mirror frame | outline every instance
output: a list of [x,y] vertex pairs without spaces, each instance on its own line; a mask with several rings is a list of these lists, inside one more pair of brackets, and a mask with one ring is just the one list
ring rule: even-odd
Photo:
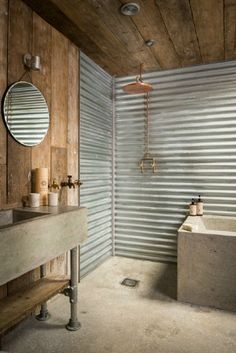
[[[41,144],[45,138],[48,132],[50,125],[50,113],[48,105],[46,100],[44,96],[40,90],[32,83],[27,81],[16,81],[8,87],[3,97],[2,104],[2,112],[4,123],[8,131],[15,141],[16,141],[20,144],[26,147],[33,147],[37,146]],[[45,132],[45,133],[40,141],[34,144],[27,144],[22,142],[16,138],[11,130],[9,125],[7,121],[5,110],[6,101],[13,87],[20,83],[22,83],[30,85],[34,88],[40,93],[42,98],[44,101],[47,108],[48,114],[48,124],[47,129]]]

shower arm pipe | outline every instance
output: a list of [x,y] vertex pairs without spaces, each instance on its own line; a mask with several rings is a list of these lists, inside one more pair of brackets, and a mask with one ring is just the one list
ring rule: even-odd
[[150,141],[149,136],[149,93],[147,93],[146,96],[146,136],[145,141],[146,139],[145,153],[148,154],[149,154],[149,139]]
[[142,76],[143,68],[144,70],[144,65],[142,62],[140,65],[140,72],[139,77],[136,78],[136,81],[139,82],[143,82]]

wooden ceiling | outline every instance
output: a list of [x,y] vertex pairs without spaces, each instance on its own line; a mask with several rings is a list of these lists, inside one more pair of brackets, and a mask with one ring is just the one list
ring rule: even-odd
[[[70,39],[85,53],[98,64],[111,74],[119,76],[138,73],[139,65],[143,61],[146,71],[176,68],[205,63],[236,59],[236,0],[116,0],[23,0],[42,17]],[[119,10],[122,4],[134,1],[140,5],[141,9],[137,15],[131,17],[122,15]],[[144,42],[149,39],[154,39],[157,43],[152,47],[147,47]]]

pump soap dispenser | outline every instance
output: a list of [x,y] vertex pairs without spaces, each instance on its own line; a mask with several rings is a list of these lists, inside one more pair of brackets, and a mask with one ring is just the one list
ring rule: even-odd
[[196,210],[197,208],[197,214],[198,216],[202,216],[203,214],[203,199],[202,201],[200,194],[199,197],[197,201]]
[[192,216],[196,216],[197,214],[197,207],[194,199],[192,199],[192,201],[190,205],[189,206],[189,215]]

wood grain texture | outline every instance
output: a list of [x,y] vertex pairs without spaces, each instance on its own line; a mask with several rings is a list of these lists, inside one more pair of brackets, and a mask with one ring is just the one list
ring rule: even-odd
[[0,329],[0,337],[4,334],[13,326],[14,326],[21,321],[28,315],[33,312],[38,305],[46,301],[65,288],[69,285],[69,280],[64,277],[56,276],[52,277],[43,279],[37,281],[28,288],[28,289],[20,291],[14,295],[12,295],[0,301],[0,310],[1,314]]
[[32,282],[34,282],[32,278],[32,274],[33,273],[29,272],[7,283],[7,294],[9,295],[14,294],[20,290],[22,290],[30,286]]
[[[153,51],[156,51],[145,46],[143,36],[139,28],[136,29],[136,25],[129,17],[121,15],[119,11],[121,3],[118,1],[103,1],[98,3],[97,1],[84,2],[72,1],[60,1],[54,0],[44,2],[44,7],[42,4],[38,5],[36,0],[31,1],[25,1],[49,21],[54,20],[53,24],[73,41],[72,33],[77,34],[74,38],[76,44],[80,46],[82,50],[100,65],[111,73],[123,75],[130,73],[136,73],[140,62],[144,60],[148,70],[159,68],[158,58]],[[62,18],[65,22],[67,29],[61,28]],[[166,43],[168,52],[169,43],[169,39]],[[87,39],[83,38],[86,33]],[[71,28],[70,32],[67,28]],[[54,19],[57,15],[57,20]],[[109,14],[108,7],[110,8]],[[94,47],[95,43],[96,49]]]
[[1,299],[7,296],[7,285],[2,285],[4,286],[0,286],[0,299]]
[[1,208],[6,208],[3,206],[5,206],[7,201],[6,200],[7,182],[7,169],[6,165],[0,165],[0,202]]
[[[78,157],[79,148],[77,142],[76,144],[69,144],[67,148],[67,164],[68,175],[72,175],[73,176],[73,180],[77,180],[79,178],[78,175],[78,164],[79,156]],[[77,206],[79,201],[78,199],[79,193],[78,187],[75,188],[67,189],[67,204],[73,206]]]
[[51,261],[50,262],[50,274],[65,275],[67,274],[67,255],[65,254],[58,257]]
[[52,29],[52,53],[51,76],[51,145],[55,147],[62,147],[66,148],[67,144],[67,135],[68,113],[68,94],[67,96],[68,88],[68,40],[56,30]]
[[[6,165],[0,165],[0,203],[1,207],[6,204]],[[0,299],[6,296],[7,294],[7,283],[6,285],[0,286]]]
[[100,65],[106,70],[115,74],[117,69],[117,64],[113,61],[108,52],[104,52],[100,50],[96,43],[88,36],[86,32],[81,31],[77,26],[77,24],[72,22],[58,7],[56,4],[46,0],[47,1],[40,2],[37,0],[24,0],[30,7],[49,23],[55,28],[62,33],[91,57],[97,62],[100,62]]
[[[51,104],[51,69],[52,47],[52,33],[51,26],[47,23],[35,13],[33,13],[33,52],[35,55],[39,55],[41,58],[41,63],[42,67],[40,71],[32,71],[32,80],[36,87],[41,91],[45,98],[47,102],[49,109],[49,114],[50,116]],[[39,145],[32,148],[31,156],[32,162],[32,169],[42,167],[47,167],[49,170],[49,176],[50,174],[50,138],[51,130],[49,125],[49,129],[44,139]]]
[[191,10],[192,8],[193,17],[202,57],[203,63],[207,63],[224,60],[224,31],[223,0],[190,0]]
[[[29,7],[24,4],[21,0],[10,0],[9,3],[9,17],[8,56],[8,84],[18,81],[25,71],[24,64],[23,66],[22,56],[27,52],[31,52],[32,28],[32,12]],[[24,79],[28,81],[27,75]]]
[[[4,141],[4,134],[7,135],[5,126],[0,122],[0,198],[0,208],[9,208],[21,205],[21,197],[30,191],[30,183],[28,179],[28,172],[37,167],[54,167],[50,177],[66,178],[69,165],[74,166],[74,162],[69,158],[75,158],[75,166],[78,160],[71,151],[78,143],[78,136],[76,130],[75,121],[78,116],[78,97],[77,92],[68,91],[67,87],[71,81],[74,89],[78,84],[78,49],[70,43],[71,50],[67,51],[69,40],[55,30],[20,0],[0,0],[0,79],[0,91],[1,99],[8,85],[20,78],[24,72],[22,61],[22,55],[29,51],[33,54],[41,56],[42,66],[41,72],[32,72],[32,81],[43,93],[51,109],[52,99],[54,112],[58,113],[57,121],[54,125],[54,142],[63,146],[63,152],[54,153],[54,148],[52,144],[50,130],[44,140],[38,147],[28,148],[20,145],[9,136]],[[40,277],[39,268],[28,273],[0,288],[0,298],[12,294],[21,289],[29,286]],[[54,260],[54,272],[65,272],[66,264],[65,255]],[[55,74],[57,79],[56,86],[52,87],[52,80]],[[62,203],[67,203],[67,191],[65,190]],[[52,30],[55,36],[57,41],[52,44]],[[68,111],[71,116],[70,129],[69,124]],[[55,88],[53,98],[51,92]],[[55,157],[52,164],[51,156]],[[52,74],[52,64],[55,69]],[[50,273],[50,263],[47,268]],[[51,56],[54,51],[54,60]],[[70,100],[70,108],[67,107]],[[9,13],[6,12],[9,7]],[[71,148],[67,149],[70,144]],[[28,79],[27,75],[24,79]]]
[[[11,0],[9,4],[9,25],[8,48],[8,85],[19,80],[25,70],[22,61],[22,57],[26,52],[31,52],[32,16],[32,11],[23,3],[19,0]],[[8,133],[8,153],[7,157],[8,177],[8,192],[7,197],[8,203],[12,203],[16,202],[20,207],[22,204],[22,196],[27,195],[29,191],[30,185],[28,178],[28,175],[31,169],[31,149],[21,145],[17,142]]]
[[[69,0],[46,0],[42,2],[35,0],[23,0],[56,28],[64,34],[85,52],[92,59],[111,74],[119,76],[130,74],[136,74],[138,66],[143,61],[147,70],[154,70],[174,68],[217,61],[227,59],[236,59],[235,47],[235,17],[234,0],[138,0],[141,9],[139,13],[133,17],[123,16],[120,12],[121,5],[131,1],[127,0],[91,0],[85,1]],[[150,49],[144,43],[147,39],[155,39],[157,44]],[[225,15],[224,9],[225,2]]]
[[[68,128],[67,163],[67,167],[68,175],[72,175],[74,180],[78,179],[78,156],[79,146],[78,142],[79,132],[79,103],[78,105],[79,89],[78,81],[79,79],[79,55],[78,48],[71,44],[69,45],[68,72]],[[67,189],[67,205],[78,205],[78,188],[74,189]]]
[[79,29],[87,34],[91,38],[93,38],[93,40],[104,54],[109,56],[114,59],[116,59],[116,61],[121,67],[125,67],[127,65],[134,68],[139,66],[140,60],[133,55],[132,58],[127,54],[127,48],[122,42],[120,38],[113,34],[111,30],[101,18],[91,5],[88,2],[72,0],[69,2],[66,0],[56,1],[58,0],[50,0],[73,22],[71,23],[76,23]]
[[77,47],[72,44],[69,44],[68,51],[68,117],[69,117],[68,121],[68,125],[67,140],[68,144],[78,144],[78,125],[79,121],[78,114],[79,114],[78,110],[79,84],[78,86],[79,74],[79,52]]
[[[117,16],[117,10],[121,5],[119,0],[89,0],[88,3],[90,5],[90,9],[94,12],[96,12],[100,19],[109,29],[112,33],[125,47],[127,52],[126,56],[131,56],[137,63],[144,62],[146,70],[151,70],[159,68],[160,66],[158,61],[151,49],[147,48],[144,42],[143,34],[139,32],[141,31],[139,27],[137,31],[137,28],[135,20],[138,17],[143,17],[145,8],[144,5],[141,10],[141,16],[139,15],[133,17],[125,16]],[[127,57],[125,61],[127,63]],[[118,51],[118,48],[115,49]]]
[[236,0],[225,0],[224,15],[224,20],[225,34],[224,32],[225,38],[225,59],[228,60],[232,60],[236,58]]
[[156,0],[156,3],[160,11],[165,24],[171,39],[180,58],[181,62],[183,66],[197,64],[201,63],[201,57],[197,37],[195,31],[194,25],[192,19],[191,9],[188,0],[168,0],[170,1],[162,0]]
[[[159,64],[162,69],[168,69],[175,68],[181,66],[181,63],[178,55],[168,33],[165,25],[162,18],[159,8],[153,0],[140,0],[139,3],[141,7],[140,13],[133,17],[132,16],[132,20],[135,24],[142,37],[145,41],[151,39],[155,40],[156,44],[150,48],[150,50],[156,58]],[[126,0],[122,0],[121,3],[126,3]]]
[[[80,181],[80,144],[81,140],[80,135],[80,99],[78,101],[78,124],[79,128],[78,135],[78,147],[79,145],[78,154],[78,177]],[[78,194],[78,205],[80,205],[80,189],[79,187]],[[78,86],[78,95],[80,98],[80,84]],[[79,71],[79,79],[78,77],[79,84],[80,82],[80,69]],[[79,57],[79,68],[80,66],[80,55]]]
[[[8,14],[8,0],[0,0],[0,56],[0,97],[3,97],[6,89],[7,83],[7,36]],[[3,121],[2,112],[1,108],[0,115],[0,165],[6,165],[6,149],[7,131],[5,125]]]
[[[65,148],[51,147],[51,174],[59,183],[62,181],[66,181],[68,173],[67,172],[67,148]],[[67,203],[67,187],[63,187],[60,191],[59,201],[61,205],[66,205]]]

